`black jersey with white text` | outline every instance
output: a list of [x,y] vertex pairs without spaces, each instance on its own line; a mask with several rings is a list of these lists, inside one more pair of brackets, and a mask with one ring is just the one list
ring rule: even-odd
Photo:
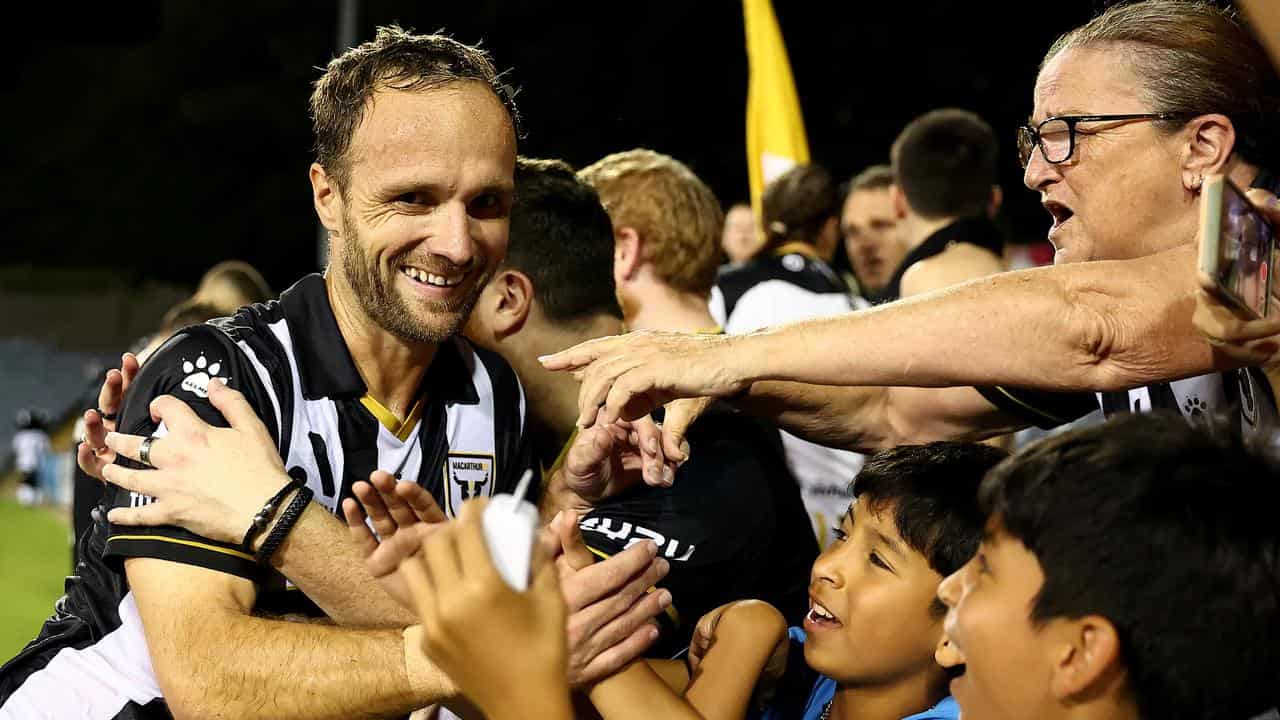
[[695,624],[706,613],[725,603],[745,599],[763,599],[778,608],[790,623],[797,623],[807,610],[810,570],[819,550],[798,487],[789,470],[775,429],[716,402],[689,428],[690,459],[677,469],[672,488],[637,487],[602,501],[579,521],[587,545],[599,555],[609,556],[648,539],[658,544],[658,554],[670,563],[669,573],[658,585],[671,591],[674,609],[660,622],[661,637],[649,654],[653,657],[670,657],[687,647]]
[[[208,384],[215,376],[243,394],[269,430],[289,474],[304,481],[322,507],[335,514],[354,483],[380,468],[427,489],[451,516],[467,498],[511,491],[532,460],[524,435],[525,397],[514,372],[497,356],[456,337],[441,344],[425,374],[418,403],[402,421],[369,396],[336,323],[321,275],[303,278],[276,301],[241,309],[235,316],[188,328],[174,336],[145,363],[125,399],[118,429],[131,434],[164,436],[168,428],[152,422],[148,408],[151,399],[168,393],[186,402],[205,423],[225,427],[227,423],[207,399]],[[122,527],[105,522],[106,509],[147,504],[152,498],[110,487],[89,532],[79,539],[80,563],[39,636],[0,670],[0,718],[68,717],[122,720],[170,718],[152,667],[138,611],[121,564],[125,558],[153,558],[201,567],[250,579],[257,587],[255,614],[322,616],[316,606],[275,571],[258,564],[239,547],[205,538],[175,527]]]

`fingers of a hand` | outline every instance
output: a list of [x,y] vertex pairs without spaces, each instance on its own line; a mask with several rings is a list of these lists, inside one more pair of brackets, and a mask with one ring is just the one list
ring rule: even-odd
[[680,463],[687,461],[689,450],[686,435],[690,426],[705,410],[710,403],[709,398],[696,398],[692,399],[681,399],[668,404],[662,428],[662,441],[666,457]]
[[607,393],[601,413],[601,422],[613,422],[621,418],[636,417],[650,413],[656,408],[649,400],[649,391],[653,387],[650,377],[651,373],[644,368],[635,368],[619,376]]
[[[115,432],[108,432],[105,438],[105,443],[108,448],[118,454],[141,463],[140,451],[141,445],[147,438],[143,436],[126,434]],[[173,449],[174,438],[166,436],[165,438],[156,438],[151,441],[148,460],[150,465],[157,468],[167,466],[175,460]]]
[[123,378],[122,393],[127,390],[140,369],[140,362],[135,354],[127,352],[122,355],[121,371]]
[[172,524],[175,518],[170,515],[168,506],[160,502],[156,502],[138,507],[122,508],[115,508],[109,511],[107,516],[110,523],[125,526],[155,526]]
[[559,532],[560,548],[564,555],[565,560],[573,569],[580,570],[590,567],[595,564],[595,557],[586,546],[582,536],[577,513],[572,510],[567,510],[562,514]]
[[1197,290],[1197,306],[1193,315],[1193,322],[1200,331],[1210,339],[1228,343],[1238,344],[1274,336],[1280,333],[1280,317],[1271,317],[1255,319],[1241,318],[1233,309],[1226,306],[1211,293],[1204,290]]
[[77,464],[84,473],[100,481],[104,479],[102,474],[103,468],[114,462],[116,456],[114,452],[106,451],[100,454],[96,454],[86,441],[77,446]]
[[433,524],[447,522],[447,517],[430,492],[415,483],[401,482],[396,484],[395,489],[396,495],[410,506],[420,521]]
[[656,641],[659,635],[658,628],[651,623],[642,622],[631,634],[597,654],[585,665],[578,678],[571,678],[571,684],[578,685],[590,683],[613,674],[638,657]]
[[600,466],[611,454],[614,444],[614,438],[607,428],[600,426],[594,426],[581,431],[566,455],[563,465],[564,470],[574,477],[594,476],[599,472]]
[[[596,413],[604,403],[612,386],[618,377],[628,371],[636,363],[637,359],[627,356],[599,360],[589,369],[579,388],[580,427],[588,427],[601,420]],[[605,420],[600,424],[611,424],[617,417]]]
[[383,505],[396,527],[406,527],[417,522],[417,516],[407,502],[396,493],[396,486],[401,483],[392,475],[384,471],[376,471],[370,475],[370,482],[377,492]]
[[100,389],[98,400],[98,407],[108,414],[116,413],[119,408],[120,401],[123,395],[124,377],[120,370],[112,369],[107,371],[104,382]]
[[188,405],[177,398],[170,395],[162,395],[152,400],[149,407],[151,418],[157,423],[164,422],[171,432],[179,431],[192,434],[196,434],[202,431],[207,431],[211,427],[201,419]]
[[93,448],[101,449],[106,447],[105,441],[106,435],[109,430],[104,421],[100,413],[95,410],[91,409],[85,411],[83,417],[85,425],[85,441]]
[[344,518],[348,527],[351,539],[361,555],[367,559],[378,548],[379,543],[366,523],[364,514],[356,500],[351,498],[343,499],[342,507]]
[[[670,592],[663,590],[651,591],[670,568],[665,560],[658,559],[641,575],[633,579],[617,592],[603,598],[581,612],[593,627],[601,626],[624,614],[642,598],[653,601],[661,606],[654,614],[670,604]],[[654,595],[654,598],[646,598],[646,595]]]
[[261,420],[248,402],[242,393],[227,386],[224,380],[220,378],[212,378],[208,386],[208,398],[210,402],[223,416],[229,423],[232,428],[266,434],[267,430]]
[[352,489],[353,494],[360,503],[374,530],[380,537],[385,538],[394,534],[397,530],[397,526],[389,514],[383,502],[382,496],[373,486],[365,482],[361,481],[353,484]]
[[606,560],[594,564],[581,570],[564,583],[566,601],[571,611],[591,605],[603,597],[616,592],[630,580],[653,565],[657,547],[651,542],[641,542]]
[[584,342],[556,353],[538,358],[545,369],[556,371],[577,369],[589,364],[597,357],[610,349],[619,336],[614,336]]
[[113,464],[105,466],[102,470],[104,480],[124,489],[144,495],[155,496],[154,488],[156,484],[150,476],[156,472],[152,470],[136,470]]

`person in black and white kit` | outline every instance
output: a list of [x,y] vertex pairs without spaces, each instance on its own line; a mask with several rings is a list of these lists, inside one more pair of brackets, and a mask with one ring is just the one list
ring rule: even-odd
[[17,412],[16,425],[17,429],[12,440],[15,467],[20,475],[20,482],[16,490],[16,497],[21,505],[32,505],[40,503],[41,495],[37,480],[39,466],[50,446],[48,433],[44,429],[37,415],[30,410],[24,409]]
[[[455,336],[506,248],[516,150],[516,110],[486,54],[441,36],[415,36],[392,26],[331,62],[311,97],[318,158],[310,171],[315,207],[330,236],[332,265],[324,276],[306,276],[278,299],[175,335],[145,363],[127,395],[118,422],[123,435],[111,436],[113,448],[157,467],[106,465],[105,478],[149,491],[113,489],[99,509],[93,529],[79,540],[81,563],[40,636],[0,669],[0,719],[83,718],[255,717],[269,706],[272,717],[325,718],[402,715],[455,694],[415,641],[413,618],[391,584],[372,581],[334,508],[377,468],[422,486],[450,513],[468,498],[511,490],[531,463],[524,436],[525,400],[516,376],[504,362]],[[628,586],[639,596],[655,579],[642,576]],[[618,585],[651,565],[644,556]],[[311,617],[313,622],[284,622],[284,615]]]
[[[768,185],[761,199],[766,246],[749,262],[721,273],[710,299],[711,312],[727,334],[739,334],[799,320],[843,314],[868,305],[863,299],[854,295],[830,264],[840,241],[839,227],[840,199],[836,185],[829,173],[818,165],[795,166]],[[813,527],[822,548],[833,540],[852,497],[848,485],[863,463],[861,454],[818,445],[783,431],[782,439],[787,461],[798,482]]]

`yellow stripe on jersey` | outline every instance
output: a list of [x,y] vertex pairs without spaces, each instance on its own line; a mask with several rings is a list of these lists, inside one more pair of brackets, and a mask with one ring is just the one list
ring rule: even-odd
[[401,420],[375,398],[366,393],[360,400],[361,404],[390,432],[401,442],[407,441],[415,427],[421,415],[423,403],[420,397],[414,405],[405,419]]
[[119,540],[138,540],[142,541],[153,540],[188,546],[231,556],[251,562],[255,561],[254,557],[242,552],[195,541],[155,535],[116,535],[108,538],[108,542]]

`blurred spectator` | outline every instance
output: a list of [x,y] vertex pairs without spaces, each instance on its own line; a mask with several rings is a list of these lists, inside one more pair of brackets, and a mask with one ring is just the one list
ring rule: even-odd
[[[745,333],[764,327],[811,318],[838,315],[867,304],[854,296],[829,264],[839,242],[839,199],[836,185],[827,171],[816,165],[793,167],[766,187],[762,200],[767,241],[761,253],[744,265],[722,272],[711,297],[711,312],[729,335]],[[848,451],[827,448],[783,432],[782,436],[789,466],[799,482],[804,500],[821,547],[830,544],[851,498],[848,483],[862,465],[862,456]]]
[[757,227],[754,213],[749,205],[740,203],[732,206],[726,213],[722,238],[722,246],[731,266],[741,264],[752,258],[760,249],[763,244],[763,238]]
[[28,409],[18,411],[16,419],[17,432],[13,436],[12,444],[15,460],[15,467],[21,477],[16,492],[17,499],[21,505],[34,505],[41,502],[42,494],[38,481],[39,468],[50,447],[49,436],[38,413]]
[[895,181],[889,191],[909,250],[877,298],[883,302],[918,294],[1001,271],[1003,240],[991,220],[998,210],[1002,200],[997,168],[998,146],[993,129],[978,116],[965,110],[945,109],[925,113],[908,124],[895,141],[891,150],[892,170]]
[[887,165],[875,165],[864,170],[852,179],[842,208],[841,227],[846,252],[862,296],[872,302],[876,302],[908,251],[907,241],[903,236],[903,213],[895,203],[890,188],[894,184],[892,169]]
[[228,260],[215,265],[206,272],[199,284],[193,298],[197,302],[209,304],[217,308],[216,316],[230,316],[239,308],[245,305],[266,301],[275,296],[260,272],[246,262],[235,260]]

